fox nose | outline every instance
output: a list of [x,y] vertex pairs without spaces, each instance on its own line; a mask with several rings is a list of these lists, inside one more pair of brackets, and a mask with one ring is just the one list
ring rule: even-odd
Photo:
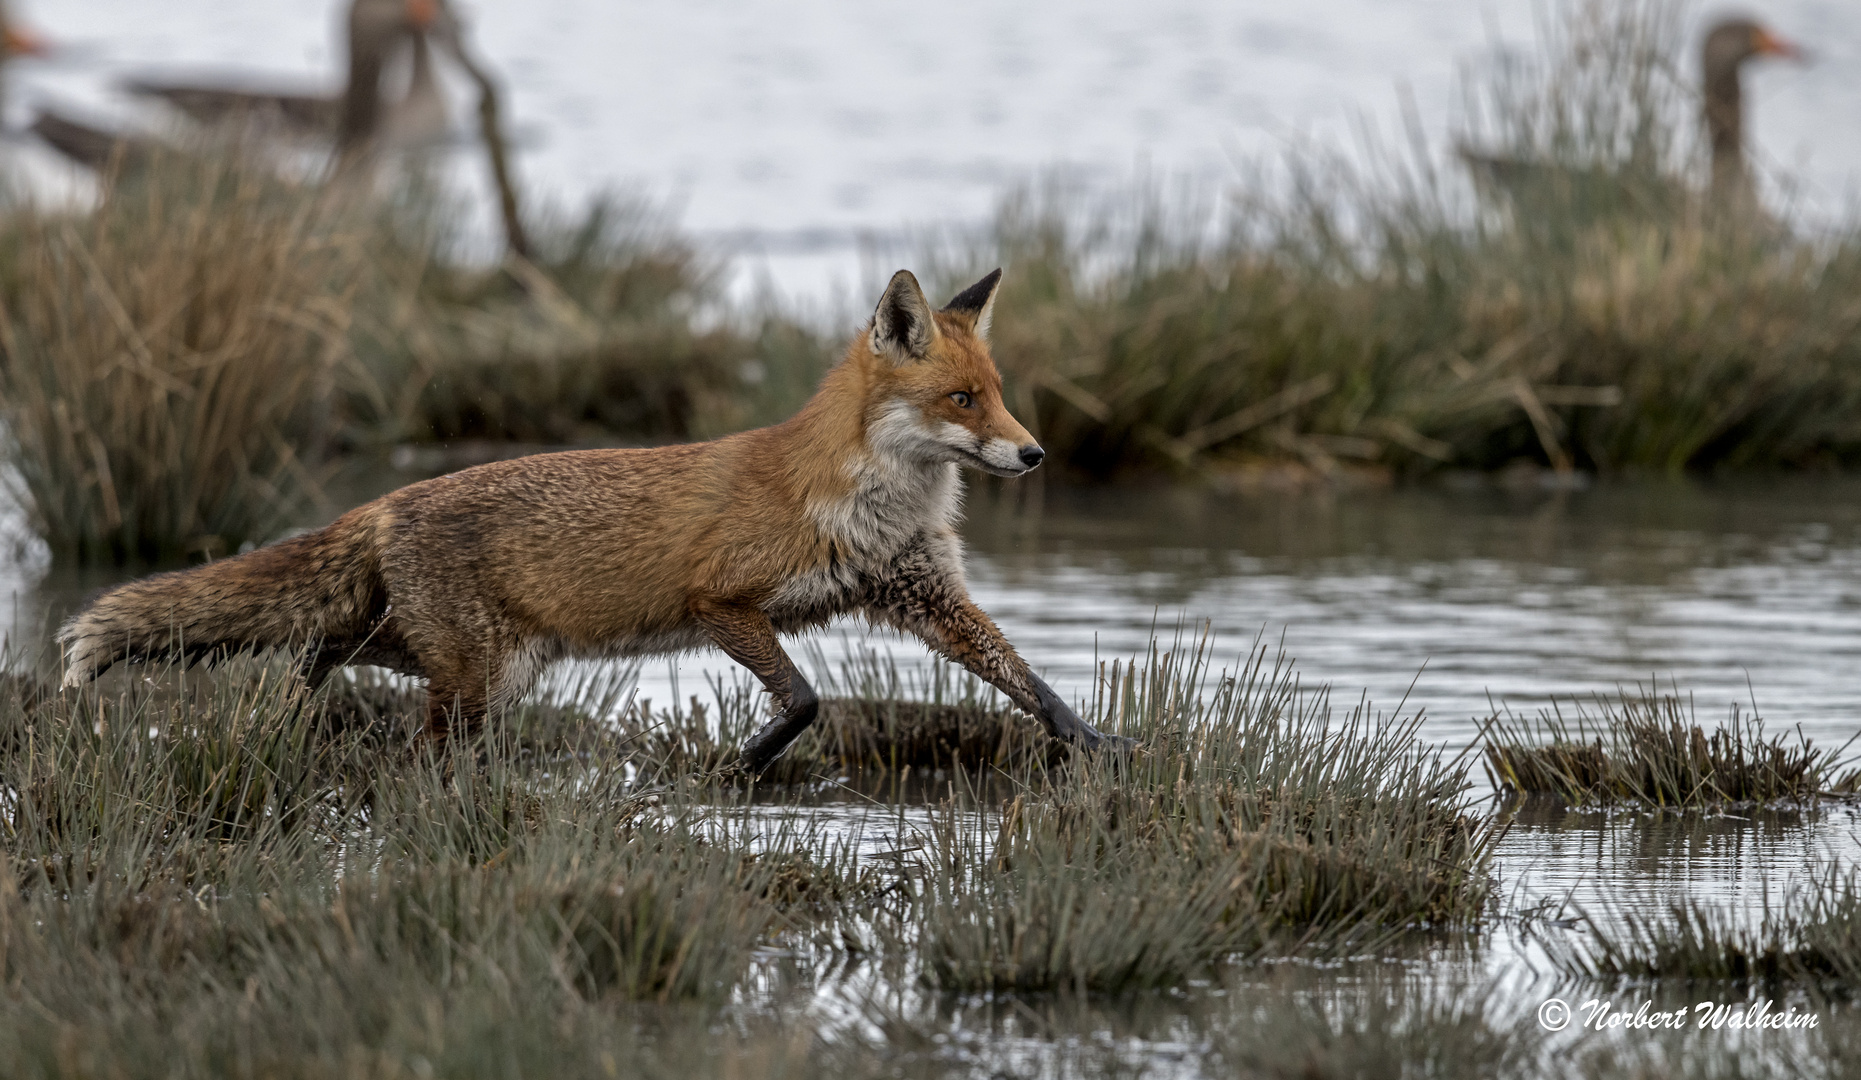
[[1031,469],[1037,466],[1044,460],[1045,452],[1039,445],[1032,444],[1019,448],[1018,457],[1027,469]]

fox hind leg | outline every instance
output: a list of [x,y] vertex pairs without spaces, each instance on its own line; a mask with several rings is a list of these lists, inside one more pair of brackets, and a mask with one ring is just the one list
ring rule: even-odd
[[819,706],[818,696],[786,654],[766,614],[751,605],[713,604],[694,607],[694,613],[712,640],[725,653],[754,674],[774,699],[780,713],[747,739],[739,761],[751,775],[760,774],[816,719]]

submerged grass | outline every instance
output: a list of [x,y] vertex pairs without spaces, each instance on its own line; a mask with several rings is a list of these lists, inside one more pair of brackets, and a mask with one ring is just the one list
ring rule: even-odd
[[1673,808],[1812,800],[1826,794],[1853,792],[1857,773],[1839,771],[1844,748],[1817,749],[1800,732],[1767,735],[1761,718],[1734,708],[1727,723],[1709,732],[1696,723],[1690,701],[1673,694],[1623,691],[1613,699],[1597,697],[1589,708],[1574,702],[1575,720],[1567,722],[1558,703],[1532,720],[1504,712],[1490,719],[1484,738],[1485,767],[1494,789],[1529,795],[1549,795],[1572,804],[1624,803]]
[[1827,867],[1809,881],[1794,886],[1775,909],[1767,901],[1761,919],[1755,924],[1696,900],[1683,900],[1651,913],[1626,908],[1587,918],[1588,934],[1581,940],[1549,939],[1549,951],[1557,967],[1570,976],[1597,979],[1665,979],[1770,984],[1799,983],[1832,988],[1852,988],[1861,978],[1861,882],[1854,868]]

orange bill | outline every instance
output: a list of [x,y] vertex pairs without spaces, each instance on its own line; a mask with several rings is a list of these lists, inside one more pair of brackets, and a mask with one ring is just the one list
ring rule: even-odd
[[1803,51],[1796,45],[1764,29],[1760,28],[1755,31],[1754,45],[1758,54],[1797,59],[1803,57]]
[[31,32],[15,26],[7,26],[0,33],[0,48],[8,56],[46,56],[50,50],[46,41]]

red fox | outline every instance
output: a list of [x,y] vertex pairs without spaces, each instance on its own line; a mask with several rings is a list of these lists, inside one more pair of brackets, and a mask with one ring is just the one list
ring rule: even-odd
[[714,645],[753,673],[774,699],[778,714],[745,742],[740,764],[759,773],[814,720],[819,700],[777,640],[849,612],[910,633],[998,688],[1057,738],[1091,749],[1106,741],[1039,678],[967,594],[958,532],[960,464],[1009,478],[1039,466],[1045,452],[1007,410],[986,334],[1001,273],[998,269],[935,311],[909,271],[895,273],[871,318],[801,412],[784,423],[707,442],[651,448],[559,452],[484,465],[407,486],[346,513],[327,527],[227,559],[118,586],[101,595],[60,629],[69,686],[82,685],[118,661],[205,657],[273,647],[305,650],[305,676],[314,686],[339,664],[377,664],[427,681],[427,735],[443,737],[453,723],[469,730],[527,693],[547,663],[565,657],[641,656]]

